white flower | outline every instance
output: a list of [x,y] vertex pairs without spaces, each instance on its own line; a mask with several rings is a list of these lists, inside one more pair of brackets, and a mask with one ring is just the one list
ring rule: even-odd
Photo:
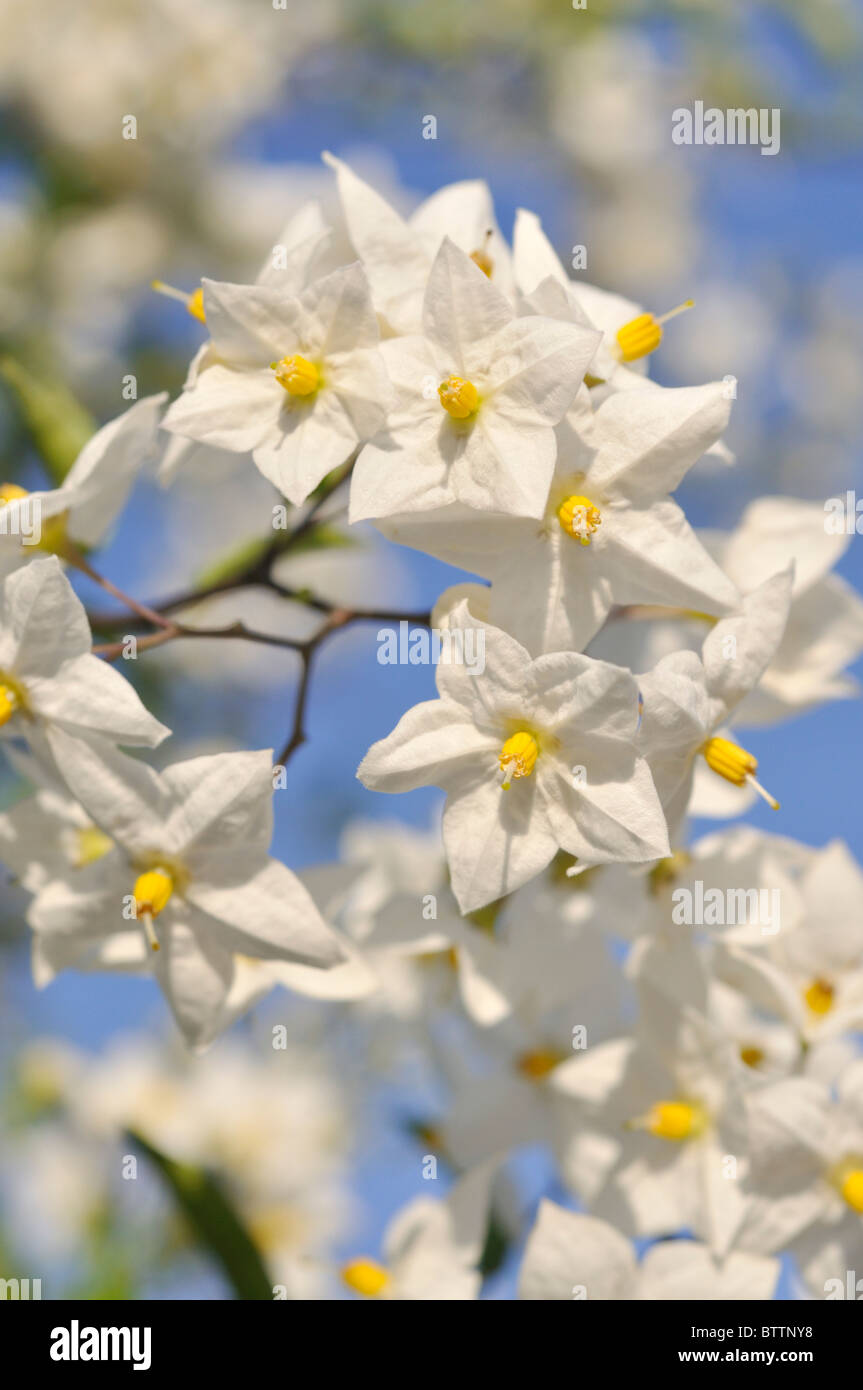
[[857,906],[863,896],[863,873],[842,841],[834,841],[820,851],[808,851],[808,860],[794,886],[800,907],[778,933],[733,944],[720,967],[732,983],[752,996],[754,1002],[787,1020],[808,1046],[863,1028],[863,926]]
[[[647,368],[647,356],[660,345],[663,334],[662,324],[678,310],[658,318],[627,298],[600,289],[580,280],[571,281],[542,229],[540,218],[528,211],[519,208],[516,217],[513,241],[514,271],[519,289],[524,296],[532,296],[541,284],[550,278],[564,288],[567,299],[577,317],[585,319],[603,334],[588,371],[589,384],[618,391],[643,386]],[[692,307],[688,301],[681,309]]]
[[[455,966],[464,1010],[479,1028],[492,1028],[509,1019],[513,1025],[504,1045],[507,1061],[531,1076],[561,1060],[561,1046],[569,1049],[574,1019],[588,1027],[592,1041],[615,1016],[621,974],[609,956],[605,938],[595,922],[595,905],[582,876],[569,879],[556,863],[549,880],[538,877],[504,901],[465,919],[445,883],[414,880],[409,889],[396,894],[377,914],[373,927],[363,941],[367,953],[393,951],[409,957],[445,953]],[[417,909],[418,894],[435,894],[435,916],[427,921]],[[600,1004],[594,1018],[593,1002]]]
[[[299,296],[325,268],[323,263],[332,235],[316,202],[310,201],[303,204],[290,219],[261,268],[254,283],[260,286],[267,286],[286,296]],[[169,435],[160,460],[159,478],[163,486],[170,485],[182,467],[193,467],[197,463],[206,467],[214,452],[210,446],[179,435]],[[212,341],[202,345],[191,361],[183,391],[191,390],[202,372],[222,361]],[[189,296],[154,281],[156,287],[170,296],[184,300],[189,313],[206,323],[203,291],[199,288]]]
[[557,453],[554,429],[576,394],[597,338],[591,329],[532,314],[517,318],[511,305],[463,251],[446,238],[429,275],[423,310],[424,335],[387,341],[382,349],[397,395],[386,431],[360,452],[351,486],[351,521],[444,507],[456,501],[477,508],[540,518],[543,513]]
[[315,281],[297,297],[271,285],[241,286],[204,280],[204,306],[214,354],[220,359],[203,369],[167,412],[163,427],[203,443],[237,452],[251,452],[259,470],[295,504],[302,502],[326,474],[345,462],[358,446],[383,426],[392,393],[378,346],[378,330],[365,275],[357,263]]
[[[703,642],[700,658],[688,650],[669,655],[639,681],[644,704],[640,744],[651,766],[665,813],[673,830],[689,807],[697,755],[702,754],[710,770],[744,793],[758,792],[777,810],[779,803],[754,780],[759,760],[735,743],[729,731],[718,730],[747,693],[755,686],[781,640],[791,599],[792,573],[790,569],[771,577],[743,599],[738,613],[717,623]],[[723,808],[713,812],[702,802],[692,814],[734,814]],[[744,810],[749,800],[741,800],[737,807]]]
[[489,188],[483,181],[465,181],[443,187],[425,202],[406,220],[389,203],[342,162],[327,153],[322,157],[336,171],[339,193],[350,238],[371,282],[374,300],[385,334],[415,334],[421,330],[423,297],[429,272],[444,238],[448,238],[478,265],[506,297],[515,297],[509,251],[497,227]]
[[154,450],[157,430],[167,392],[140,400],[93,435],[82,450],[60,487],[53,490],[28,493],[12,483],[0,486],[0,574],[6,573],[49,550],[62,556],[67,546],[90,547],[98,545],[107,535],[122,510],[141,467]]
[[563,1209],[551,1201],[543,1200],[524,1252],[519,1279],[519,1299],[557,1301],[604,1300],[765,1300],[771,1298],[779,1273],[779,1261],[762,1256],[733,1252],[720,1261],[701,1243],[688,1240],[663,1241],[650,1247],[639,1264],[630,1242],[610,1224],[592,1217]]
[[0,739],[25,740],[36,755],[50,767],[55,738],[63,733],[80,738],[100,738],[129,746],[156,747],[170,732],[145,710],[132,686],[115,670],[92,654],[90,630],[83,607],[74,593],[56,557],[46,557],[11,573],[0,584]]
[[764,496],[748,506],[733,532],[698,532],[711,554],[741,590],[750,590],[793,560],[795,564],[791,606],[784,634],[756,689],[747,695],[737,713],[737,722],[743,725],[765,724],[802,712],[823,701],[859,695],[859,684],[843,671],[863,652],[863,601],[844,579],[829,572],[846,550],[851,538],[826,532],[824,505],[790,498]]
[[113,843],[95,824],[80,805],[58,790],[45,787],[19,801],[8,811],[0,814],[0,860],[14,872],[18,881],[28,893],[36,893],[55,877],[94,862],[110,850]]
[[487,1228],[490,1189],[498,1164],[492,1160],[461,1177],[442,1201],[422,1196],[407,1204],[389,1223],[384,1237],[383,1264],[364,1256],[351,1261],[342,1269],[342,1277],[349,1288],[366,1297],[394,1301],[472,1301],[478,1296],[482,1279],[477,1267],[482,1254]]
[[579,1102],[567,1135],[563,1115],[561,1144],[563,1169],[569,1182],[594,1211],[640,1236],[668,1235],[689,1229],[706,1241],[714,1253],[726,1254],[741,1223],[745,1204],[741,1189],[747,1161],[747,1129],[744,1103],[745,1067],[719,1026],[685,998],[673,999],[644,978],[640,984],[642,1014],[635,1034],[590,1049],[558,1066],[548,1082],[553,1090]]
[[443,837],[455,895],[463,912],[471,911],[517,888],[545,868],[559,848],[587,863],[648,860],[668,853],[666,829],[649,773],[632,746],[637,720],[637,688],[631,673],[569,652],[534,659],[506,633],[473,621],[465,602],[452,615],[453,626],[473,627],[485,640],[485,671],[473,676],[464,665],[440,663],[436,671],[440,699],[411,708],[388,738],[372,746],[357,774],[372,789],[396,792],[436,784],[449,793],[443,819]]
[[[733,582],[746,593],[793,560],[795,565],[791,605],[784,634],[757,687],[744,697],[734,719],[741,726],[770,724],[804,711],[824,701],[850,697],[859,693],[857,681],[844,670],[863,651],[863,602],[844,579],[828,572],[845,551],[851,537],[827,533],[822,505],[784,497],[762,497],[749,505],[733,532],[698,529],[698,539]],[[643,618],[636,622],[609,624],[592,645],[590,654],[645,672],[671,651],[700,648],[708,615],[701,613],[683,619]]]
[[752,1160],[749,1182],[749,1209],[741,1237],[741,1248],[769,1253],[793,1246],[808,1286],[817,1297],[831,1293],[826,1281],[837,1281],[844,1297],[848,1272],[863,1269],[863,1061],[859,1058],[840,1077],[833,1102],[830,1089],[810,1078],[788,1078],[754,1094],[749,1100]]
[[54,749],[68,784],[99,826],[116,842],[116,850],[52,883],[38,894],[27,917],[49,956],[55,945],[67,959],[74,947],[83,957],[104,938],[118,935],[139,950],[142,966],[148,957],[187,1041],[200,1046],[210,1041],[222,1024],[222,1012],[233,982],[236,953],[329,968],[343,959],[341,949],[296,876],[267,854],[272,832],[272,766],[269,752],[227,753],[172,764],[161,774],[120,753],[94,752],[81,743],[58,734]]
[[720,385],[622,394],[611,397],[594,413],[584,390],[558,431],[558,458],[540,523],[496,514],[476,518],[462,506],[419,517],[401,516],[381,527],[389,536],[491,580],[488,619],[504,626],[534,654],[552,650],[582,649],[599,630],[614,604],[680,605],[723,615],[739,602],[737,591],[700,544],[678,505],[668,496],[723,428],[729,411]]

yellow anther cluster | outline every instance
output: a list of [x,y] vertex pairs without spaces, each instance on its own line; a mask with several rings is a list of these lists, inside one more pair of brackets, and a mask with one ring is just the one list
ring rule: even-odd
[[441,404],[446,412],[455,420],[465,420],[471,417],[477,410],[479,403],[479,395],[476,387],[471,381],[452,375],[439,385],[438,392]]
[[697,1108],[689,1103],[681,1101],[663,1101],[654,1105],[646,1118],[646,1128],[655,1136],[673,1142],[682,1142],[695,1136],[702,1128],[702,1118]]
[[526,777],[531,774],[535,766],[539,751],[536,739],[526,731],[519,731],[506,740],[499,755],[499,766],[505,777],[502,783],[503,789],[509,789],[512,780]]
[[574,495],[566,498],[558,509],[558,517],[561,528],[569,535],[585,546],[589,545],[593,534],[601,524],[601,514],[599,508],[585,496]]
[[206,323],[206,316],[204,306],[203,287],[199,287],[189,295],[186,305],[188,313],[202,323]]
[[174,884],[172,876],[166,869],[156,868],[140,875],[134,885],[134,894],[136,910],[139,917],[146,915],[156,917],[163,911],[173,894]]
[[640,359],[657,349],[662,339],[662,328],[652,313],[645,313],[625,324],[617,333],[617,341],[623,361],[628,362]]
[[342,1279],[347,1286],[366,1297],[372,1298],[379,1297],[390,1283],[390,1276],[386,1269],[377,1262],[369,1258],[358,1258],[342,1268]]
[[833,1007],[835,998],[835,989],[830,982],[821,978],[816,978],[804,991],[804,999],[811,1012],[818,1016],[823,1016],[830,1012]]
[[755,773],[759,762],[753,755],[729,740],[719,737],[713,737],[704,745],[703,752],[706,761],[711,769],[726,780],[741,787],[748,777]]
[[529,1080],[536,1081],[544,1080],[563,1059],[561,1053],[549,1048],[539,1048],[524,1053],[518,1057],[516,1064],[518,1071]]
[[320,372],[316,365],[300,355],[296,354],[270,364],[278,382],[290,395],[298,397],[308,397],[318,389],[320,384]]
[[0,728],[8,723],[18,709],[20,703],[16,692],[10,685],[0,684]]
[[620,357],[625,362],[635,361],[654,351],[661,343],[664,323],[693,306],[694,301],[688,300],[659,318],[648,312],[638,316],[620,328],[616,336]]
[[863,1169],[855,1168],[846,1172],[841,1183],[841,1194],[848,1206],[857,1213],[863,1215]]

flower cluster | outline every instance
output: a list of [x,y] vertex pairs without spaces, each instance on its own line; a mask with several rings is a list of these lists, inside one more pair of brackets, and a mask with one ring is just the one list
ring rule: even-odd
[[[356,1017],[391,1040],[402,1028],[447,1077],[447,1100],[420,1127],[429,1155],[461,1176],[445,1201],[412,1202],[391,1227],[382,1260],[360,1255],[344,1269],[349,1288],[377,1299],[476,1298],[489,1209],[519,1239],[500,1165],[521,1144],[549,1145],[565,1188],[590,1214],[544,1203],[525,1246],[519,1291],[531,1298],[769,1298],[777,1284],[779,1252],[793,1251],[810,1294],[829,1297],[863,1261],[863,1076],[852,1038],[863,1025],[863,939],[854,902],[862,874],[841,843],[818,850],[742,825],[687,844],[687,816],[736,817],[761,798],[777,811],[789,769],[773,767],[762,786],[758,759],[730,726],[764,725],[857,691],[844,669],[863,651],[863,601],[831,571],[848,539],[826,534],[819,506],[777,497],[754,502],[731,534],[693,529],[673,494],[701,459],[733,465],[723,438],[732,402],[726,381],[675,390],[652,383],[646,369],[672,318],[568,277],[533,214],[520,211],[509,248],[482,183],[459,183],[432,196],[407,221],[341,162],[329,156],[341,203],[336,227],[311,205],[294,217],[254,285],[206,281],[185,302],[206,336],[175,402],[143,401],[95,437],[58,491],[31,496],[6,488],[0,549],[0,736],[36,792],[0,817],[0,853],[27,891],[37,981],[66,968],[154,972],[189,1044],[202,1048],[276,985],[318,999],[352,1001]],[[460,568],[466,580],[440,595],[430,625],[483,651],[481,669],[443,658],[436,669],[437,698],[414,706],[365,756],[357,774],[367,789],[396,793],[433,785],[446,793],[440,836],[354,825],[341,863],[297,876],[271,857],[273,754],[235,751],[170,762],[157,772],[125,748],[155,748],[167,735],[123,678],[91,650],[90,627],[62,566],[92,571],[84,555],[116,518],[139,466],[158,447],[165,486],[193,459],[228,452],[275,484],[304,535],[330,497],[343,496],[351,523],[371,522],[383,536]],[[299,744],[312,655],[325,636],[361,616],[301,591],[322,627],[288,644],[304,658],[298,722],[278,769]],[[219,634],[133,603],[151,644],[201,635],[268,638],[236,626]],[[24,514],[38,504],[48,524],[28,547]],[[670,1236],[638,1265],[630,1239]],[[258,560],[244,580],[279,587]]]

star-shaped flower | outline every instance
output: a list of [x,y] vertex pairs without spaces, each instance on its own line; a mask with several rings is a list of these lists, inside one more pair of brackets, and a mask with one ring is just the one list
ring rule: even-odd
[[452,627],[473,628],[484,642],[484,673],[473,676],[465,665],[442,663],[437,668],[438,699],[411,708],[388,737],[371,747],[357,774],[372,789],[394,792],[425,785],[439,785],[449,793],[443,819],[443,836],[455,895],[463,912],[471,911],[514,890],[541,871],[560,848],[587,863],[648,860],[668,854],[665,823],[647,767],[633,746],[638,717],[638,689],[630,672],[568,652],[533,659],[510,635],[475,621],[464,602],[452,613]]
[[[770,578],[742,600],[738,613],[715,624],[703,643],[700,656],[686,650],[664,657],[651,672],[639,679],[644,709],[639,745],[649,761],[670,828],[676,828],[689,806],[698,755],[702,755],[709,769],[744,794],[758,793],[776,810],[779,803],[755,781],[758,759],[735,743],[729,731],[721,728],[744,697],[754,688],[781,641],[791,601],[793,571],[793,567]],[[698,807],[701,814],[709,814],[706,808]]]
[[209,445],[240,453],[251,452],[260,471],[293,503],[300,505],[326,474],[345,462],[355,449],[384,425],[392,393],[378,345],[379,333],[365,274],[357,263],[325,275],[296,297],[271,284],[245,286],[204,280],[204,303],[212,350],[219,360],[202,369],[166,414],[164,428]]
[[38,757],[51,768],[55,737],[61,732],[81,738],[97,738],[128,746],[156,747],[170,732],[145,709],[134,689],[121,674],[92,654],[91,635],[85,612],[55,556],[43,558],[11,573],[0,584],[0,739],[24,740]]
[[658,1242],[650,1248],[638,1264],[631,1242],[607,1222],[565,1209],[548,1200],[542,1201],[524,1252],[519,1279],[519,1298],[525,1300],[559,1301],[586,1300],[765,1300],[771,1298],[780,1272],[778,1259],[732,1251],[724,1260],[717,1260],[703,1243],[686,1239]]
[[479,180],[458,182],[439,189],[406,219],[343,162],[326,153],[324,159],[336,173],[340,198],[350,239],[366,271],[385,335],[415,334],[421,331],[423,300],[428,274],[445,236],[451,239],[511,301],[515,297],[510,252],[497,226],[488,185]]
[[433,264],[424,301],[424,335],[391,340],[382,347],[398,397],[385,432],[363,448],[354,471],[351,492],[351,520],[439,508],[458,501],[470,507],[538,518],[543,514],[557,451],[554,429],[574,398],[598,339],[591,329],[532,314],[517,318],[511,305],[463,251],[446,238]]
[[352,1260],[341,1271],[346,1285],[361,1296],[389,1301],[469,1301],[477,1298],[483,1278],[477,1270],[487,1231],[490,1189],[498,1164],[494,1160],[478,1166],[461,1178],[442,1201],[420,1196],[403,1207],[390,1222],[384,1235],[384,1263],[365,1256]]
[[769,1253],[790,1247],[796,1255],[806,1283],[816,1297],[857,1297],[857,1289],[848,1295],[848,1271],[856,1271],[851,1284],[859,1277],[863,1253],[863,1064],[859,1058],[844,1069],[834,1089],[810,1077],[785,1078],[753,1094],[749,1101],[752,1142],[752,1165],[748,1180],[749,1210],[740,1238],[743,1249]]
[[[332,230],[327,226],[318,202],[308,201],[291,217],[262,266],[254,282],[289,296],[299,296],[309,285],[311,281],[334,267],[328,264]],[[205,467],[212,448],[178,434],[169,434],[160,459],[159,481],[168,487],[182,468],[201,462]],[[209,339],[199,349],[191,361],[183,390],[192,390],[200,374],[221,361],[215,345]],[[195,317],[206,323],[203,289],[199,287],[190,297],[157,282],[155,287],[186,302],[187,309]]]
[[106,937],[135,935],[139,945],[146,940],[158,980],[186,1038],[194,1046],[208,1043],[222,1024],[224,1005],[233,984],[236,954],[327,968],[344,959],[340,948],[298,878],[267,853],[272,833],[272,760],[269,752],[227,753],[172,764],[161,774],[115,750],[95,750],[62,734],[54,746],[69,786],[96,823],[117,846],[96,861],[54,881],[38,894],[27,917],[32,927],[47,942],[76,948],[84,958]]
[[399,516],[381,526],[388,536],[491,580],[488,620],[504,626],[533,653],[582,649],[599,630],[614,604],[654,604],[678,606],[723,616],[738,603],[737,590],[702,547],[679,506],[668,495],[721,432],[729,415],[720,383],[699,387],[625,393],[608,398],[594,414],[585,389],[558,431],[558,458],[540,522],[495,514],[477,517],[461,506],[421,516]]
[[662,342],[664,323],[693,304],[689,301],[658,317],[627,298],[598,288],[582,280],[571,280],[545,234],[539,218],[531,212],[519,208],[516,217],[513,241],[514,275],[522,295],[531,298],[544,282],[552,281],[562,288],[576,320],[589,322],[603,334],[587,374],[587,384],[597,389],[603,397],[609,392],[646,387],[647,358]]
[[139,470],[155,449],[156,434],[167,392],[140,400],[93,435],[79,455],[60,487],[53,490],[28,493],[18,485],[7,483],[0,486],[0,574],[4,574],[49,551],[61,555],[70,547],[90,547],[99,544],[110,530],[124,506]]

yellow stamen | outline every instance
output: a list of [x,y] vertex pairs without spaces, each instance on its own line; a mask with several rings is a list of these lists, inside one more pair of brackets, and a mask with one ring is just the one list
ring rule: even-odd
[[841,1195],[849,1207],[857,1213],[863,1215],[863,1168],[854,1168],[846,1173],[841,1183]]
[[559,1064],[564,1058],[564,1054],[550,1048],[539,1048],[526,1052],[519,1056],[516,1061],[516,1067],[521,1074],[531,1081],[537,1081],[544,1080]]
[[158,280],[152,280],[151,288],[161,294],[183,303],[188,313],[202,323],[206,322],[202,286],[189,293],[183,291]]
[[307,397],[317,391],[320,385],[320,372],[316,365],[300,355],[296,354],[270,364],[280,385],[292,396]]
[[585,546],[589,545],[593,534],[601,524],[601,514],[599,508],[586,497],[578,495],[567,497],[558,509],[558,517],[561,528],[569,535]]
[[493,230],[489,228],[486,232],[482,245],[470,254],[470,258],[483,272],[488,278],[492,277],[494,266],[494,262],[488,253],[488,246],[493,234]]
[[11,483],[5,483],[0,486],[0,506],[5,505],[10,502],[24,499],[29,496],[28,491],[18,485]]
[[499,756],[499,766],[505,777],[500,786],[506,790],[510,788],[512,780],[527,777],[532,773],[538,756],[539,749],[536,739],[526,731],[522,730],[514,734],[504,743]]
[[646,1130],[655,1136],[671,1142],[681,1142],[694,1137],[701,1133],[705,1125],[705,1117],[698,1106],[682,1101],[664,1101],[654,1104],[646,1115],[629,1123],[629,1128]]
[[[60,513],[43,521],[41,514],[41,504],[37,502],[34,506],[32,520],[33,530],[28,541],[34,548],[50,553],[56,553],[62,556],[66,546],[67,512]],[[14,502],[26,500],[30,495],[27,490],[13,483],[0,484],[0,508]]]
[[342,1279],[347,1286],[366,1297],[372,1298],[379,1297],[392,1281],[387,1270],[377,1262],[369,1258],[364,1257],[353,1260],[342,1268]]
[[92,825],[77,831],[76,839],[77,843],[74,864],[76,868],[82,868],[97,861],[110,851],[113,846],[111,838],[96,826]]
[[818,1016],[824,1016],[832,1010],[835,998],[835,988],[830,982],[821,978],[816,978],[804,991],[803,996],[806,1003],[811,1012]]
[[137,917],[143,922],[146,937],[153,951],[160,949],[153,925],[153,920],[164,910],[174,891],[174,882],[172,876],[166,869],[156,868],[140,875],[133,886]]
[[745,1045],[740,1048],[740,1057],[743,1063],[749,1068],[756,1069],[761,1065],[764,1060],[764,1053],[762,1049],[753,1045]]
[[672,318],[695,305],[693,300],[688,300],[662,316],[657,317],[650,313],[642,314],[621,327],[616,336],[621,357],[624,362],[630,362],[652,353],[660,344],[663,332],[662,325]]
[[753,776],[758,766],[758,760],[753,755],[729,740],[714,736],[704,744],[701,750],[710,768],[726,780],[737,786],[742,786],[748,783],[767,803],[773,810],[779,810],[780,804]]
[[479,404],[479,394],[473,383],[458,376],[452,375],[439,385],[438,392],[442,407],[453,419],[466,420],[476,412]]
[[10,720],[20,707],[20,702],[16,691],[6,684],[0,684],[0,727],[5,726]]

